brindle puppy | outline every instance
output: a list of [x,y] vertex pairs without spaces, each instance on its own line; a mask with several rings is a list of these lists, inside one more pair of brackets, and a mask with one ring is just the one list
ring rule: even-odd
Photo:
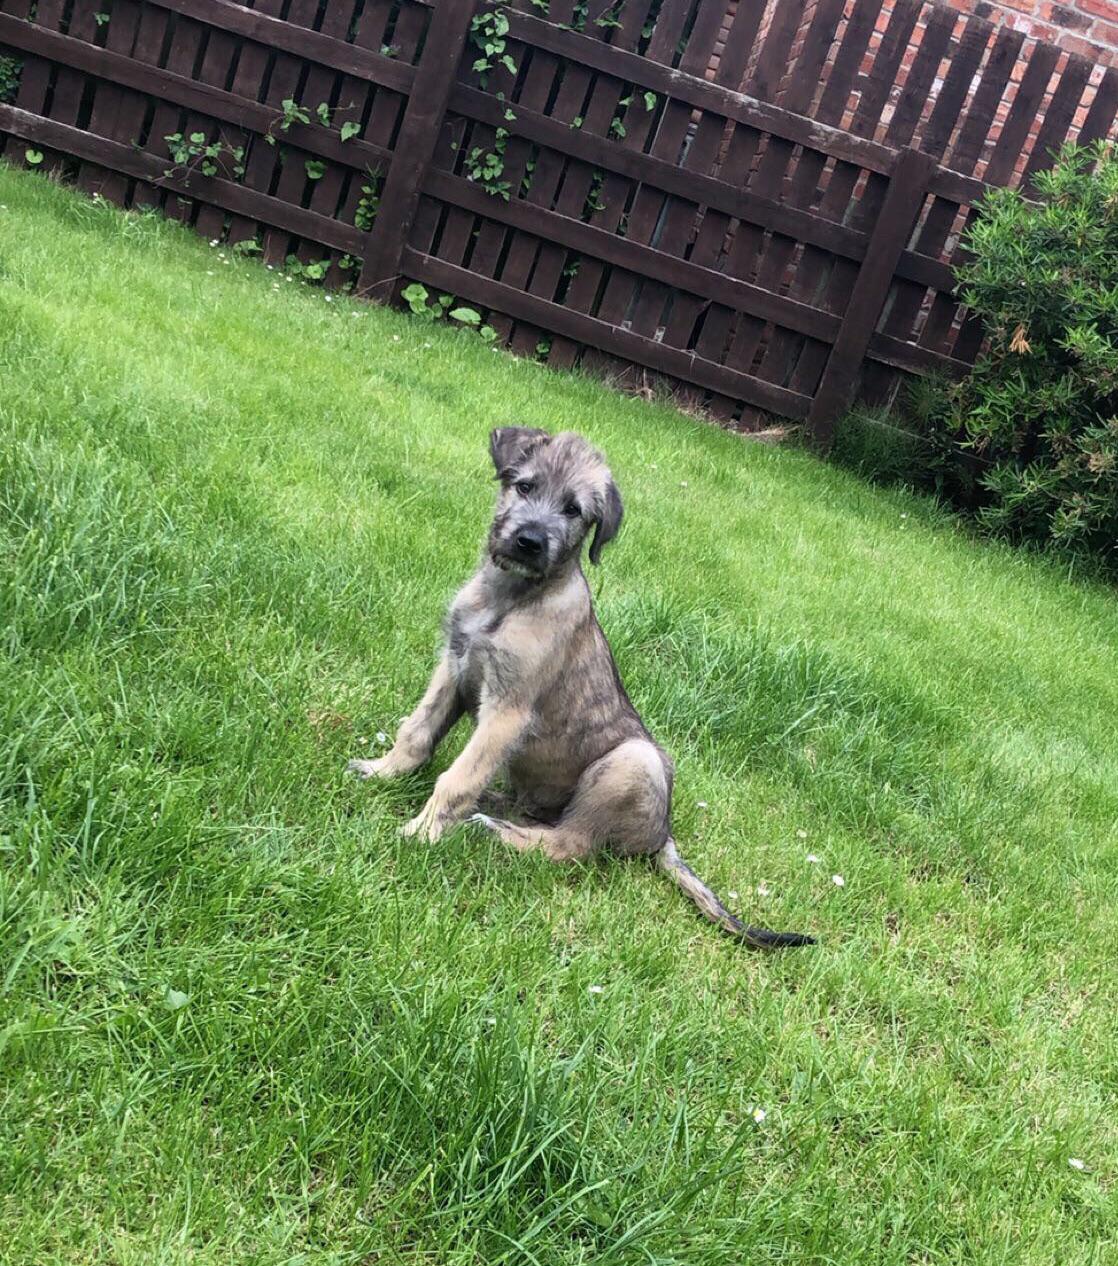
[[[582,860],[607,844],[624,855],[653,855],[713,923],[753,947],[812,944],[811,937],[744,926],[681,860],[669,829],[674,765],[652,738],[626,695],[608,644],[596,617],[579,557],[584,539],[593,528],[589,557],[594,565],[622,522],[622,500],[603,458],[579,436],[524,428],[493,430],[489,447],[502,487],[482,566],[451,603],[445,650],[423,699],[402,725],[392,749],[378,760],[352,760],[348,768],[364,778],[388,778],[418,769],[465,711],[475,719],[476,729],[459,757],[440,775],[424,808],[403,829],[405,835],[437,840],[450,825],[468,819],[484,824],[517,849],[539,848],[553,861]],[[504,769],[524,821],[519,823],[474,812],[484,791]]]

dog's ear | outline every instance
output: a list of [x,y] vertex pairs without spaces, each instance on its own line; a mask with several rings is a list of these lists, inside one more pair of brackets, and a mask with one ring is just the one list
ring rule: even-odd
[[596,525],[589,551],[589,559],[593,565],[599,564],[601,549],[616,536],[621,524],[623,513],[623,507],[619,490],[611,477],[606,489],[602,507],[596,521]]
[[489,445],[490,452],[498,477],[502,477],[506,471],[551,438],[550,433],[538,428],[512,427],[502,427],[491,430]]

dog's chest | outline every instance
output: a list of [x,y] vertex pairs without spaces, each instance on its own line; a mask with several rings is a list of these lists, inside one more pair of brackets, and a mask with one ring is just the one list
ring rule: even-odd
[[499,622],[492,612],[486,609],[479,610],[465,606],[452,609],[448,622],[447,635],[447,648],[451,669],[458,683],[459,690],[471,705],[475,704],[481,692],[492,653],[492,636]]

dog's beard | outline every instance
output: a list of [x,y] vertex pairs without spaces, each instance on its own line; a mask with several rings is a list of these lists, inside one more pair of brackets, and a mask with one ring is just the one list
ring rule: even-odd
[[528,580],[540,580],[543,576],[543,572],[528,566],[514,559],[494,551],[490,556],[495,566],[507,573]]

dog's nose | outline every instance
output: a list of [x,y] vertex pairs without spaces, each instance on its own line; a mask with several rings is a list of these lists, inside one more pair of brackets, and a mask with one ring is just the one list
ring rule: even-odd
[[523,528],[516,535],[515,542],[519,551],[527,557],[536,557],[543,552],[546,542],[545,534],[536,528]]

